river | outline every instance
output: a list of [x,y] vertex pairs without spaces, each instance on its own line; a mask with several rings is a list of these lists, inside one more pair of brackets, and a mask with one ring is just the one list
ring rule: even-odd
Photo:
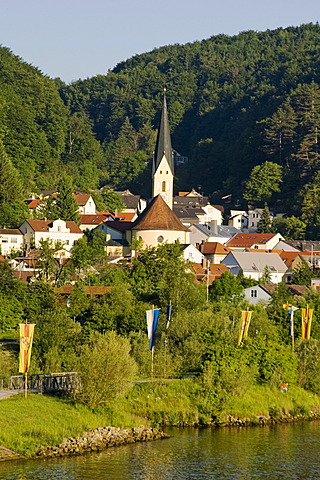
[[150,480],[221,479],[245,480],[250,479],[290,479],[299,480],[320,479],[320,421],[293,424],[258,427],[237,428],[169,429],[168,433],[173,435],[170,439],[124,446],[110,449],[100,453],[77,457],[67,457],[58,459],[5,462],[0,463],[0,480],[123,480],[127,479]]

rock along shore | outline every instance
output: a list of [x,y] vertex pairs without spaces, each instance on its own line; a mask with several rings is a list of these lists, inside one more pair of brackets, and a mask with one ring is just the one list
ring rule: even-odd
[[157,429],[148,427],[138,427],[130,429],[123,429],[116,427],[100,427],[90,432],[86,432],[82,437],[69,438],[64,440],[63,442],[56,446],[40,447],[33,457],[42,457],[46,458],[73,455],[78,455],[91,452],[100,451],[110,447],[128,444],[138,442],[169,438],[169,436],[163,432]]

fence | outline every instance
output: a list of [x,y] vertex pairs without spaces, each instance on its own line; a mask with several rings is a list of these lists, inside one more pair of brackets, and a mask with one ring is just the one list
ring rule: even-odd
[[[66,372],[64,373],[36,374],[31,374],[27,376],[28,386],[28,390],[40,393],[47,393],[51,394],[64,393],[79,390],[79,380],[77,372]],[[8,383],[8,388],[12,390],[24,390],[24,375],[19,375],[17,376],[11,376]]]

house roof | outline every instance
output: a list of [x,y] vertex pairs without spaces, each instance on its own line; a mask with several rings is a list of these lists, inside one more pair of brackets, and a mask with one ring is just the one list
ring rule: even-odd
[[199,221],[197,214],[204,214],[205,216],[205,212],[202,209],[198,208],[187,208],[180,206],[174,206],[173,210],[176,216],[180,219],[193,219]]
[[263,274],[265,267],[269,267],[271,273],[285,273],[287,269],[285,264],[277,253],[253,252],[245,252],[232,251],[228,255],[223,261],[224,263],[228,257],[232,255],[237,263],[244,272],[253,272]]
[[128,230],[132,227],[133,223],[132,222],[116,220],[109,220],[111,221],[107,221],[103,222],[107,227],[113,229],[122,233]]
[[122,200],[127,208],[130,209],[136,209],[139,207],[140,197],[141,199],[140,195],[136,195],[132,194],[129,190],[124,190],[126,191],[118,191],[114,192],[121,196]]
[[[49,228],[51,228],[53,223],[53,221],[49,220],[39,220],[27,219],[26,222],[28,222],[32,229],[37,232],[49,232]],[[74,221],[66,221],[66,226],[69,230],[70,228],[70,233],[76,233],[83,234],[83,233],[78,226]]]
[[[83,286],[83,288],[84,292],[88,295],[103,295],[110,291],[113,288],[110,286]],[[60,295],[70,295],[74,289],[74,285],[64,285],[56,289],[56,293]]]
[[287,267],[290,267],[295,259],[301,252],[283,251],[282,250],[279,254],[282,260],[283,260]]
[[100,213],[92,215],[80,215],[80,224],[83,225],[99,225],[105,221],[108,217],[112,217],[113,215],[107,212],[103,213]]
[[286,240],[287,244],[299,249],[301,251],[306,251],[311,252],[320,251],[320,241],[304,240]]
[[181,222],[163,199],[161,195],[157,195],[159,196],[154,197],[146,208],[133,223],[131,229],[134,230],[156,230],[179,231],[185,231],[189,232],[189,229],[181,223]]
[[200,246],[200,250],[204,255],[209,254],[223,254],[227,255],[230,251],[231,250],[227,247],[223,245],[218,242],[205,242],[201,245]]
[[173,175],[174,171],[174,161],[171,143],[170,130],[168,118],[167,105],[166,101],[166,97],[164,94],[163,99],[163,103],[160,122],[157,137],[154,156],[153,163],[153,174],[157,169],[164,155],[167,160],[169,167]]
[[0,254],[0,261],[5,262],[6,261],[4,257]]
[[136,216],[136,212],[121,212],[116,215],[118,216],[114,218],[117,220],[122,221],[132,222],[134,217]]
[[[286,285],[287,287],[293,295],[297,295],[301,296],[305,294],[308,289],[308,287],[304,285]],[[272,284],[263,284],[259,286],[265,290],[265,291],[271,295],[275,293],[277,286],[278,285]]]
[[244,247],[242,248],[250,247],[255,244],[259,244],[261,245],[265,244],[276,235],[272,233],[237,233],[227,242],[227,246],[231,248],[234,247]]
[[42,202],[42,200],[37,198],[35,199],[24,199],[23,202],[27,205],[29,209],[33,209],[38,207]]
[[73,196],[79,206],[83,206],[87,203],[91,196],[90,194],[74,194]]
[[3,228],[5,229],[0,229],[0,235],[23,235],[21,231],[18,229],[7,229]]

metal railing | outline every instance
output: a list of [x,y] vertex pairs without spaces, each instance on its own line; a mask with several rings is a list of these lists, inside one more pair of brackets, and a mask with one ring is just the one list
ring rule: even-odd
[[[57,393],[67,393],[75,391],[79,389],[79,380],[77,372],[66,372],[62,373],[38,374],[31,374],[27,376],[28,390],[40,393],[48,393],[52,394]],[[13,390],[24,390],[24,375],[18,375],[16,376],[11,376],[8,383],[8,389]]]

